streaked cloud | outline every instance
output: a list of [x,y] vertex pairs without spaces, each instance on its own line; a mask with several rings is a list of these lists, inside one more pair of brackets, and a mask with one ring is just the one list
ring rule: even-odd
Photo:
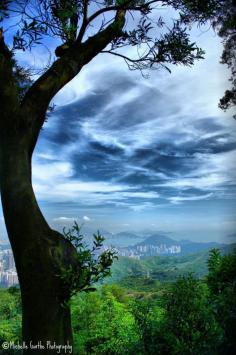
[[70,217],[66,217],[63,216],[55,218],[52,220],[55,222],[66,223],[70,223],[76,220],[76,218]]
[[210,193],[209,194],[193,196],[174,196],[169,198],[169,199],[173,204],[177,204],[181,203],[185,201],[196,201],[208,199],[214,194]]
[[[33,162],[33,182],[35,191],[41,207],[54,226],[62,227],[73,223],[78,214],[81,221],[87,222],[94,227],[98,225],[104,228],[122,230],[123,227],[144,229],[150,226],[182,234],[187,233],[190,238],[196,238],[198,230],[203,240],[207,234],[213,239],[232,234],[232,217],[235,213],[236,183],[235,185],[236,171],[234,161],[236,153],[236,125],[228,113],[224,113],[218,108],[217,103],[228,83],[226,69],[218,63],[222,48],[218,40],[211,31],[204,33],[194,28],[193,38],[206,50],[206,59],[195,64],[194,68],[182,67],[173,67],[171,75],[166,71],[150,72],[150,79],[144,79],[139,72],[129,72],[122,60],[101,54],[96,58],[54,98],[55,110],[51,113],[40,136]],[[30,65],[34,64],[41,65],[45,62],[41,49],[38,54],[34,52],[26,56],[20,55],[19,59]]]

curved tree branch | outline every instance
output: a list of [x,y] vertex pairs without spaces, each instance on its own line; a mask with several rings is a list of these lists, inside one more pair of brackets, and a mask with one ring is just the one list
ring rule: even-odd
[[135,58],[137,59],[131,58],[120,53],[115,52],[107,50],[103,50],[103,51],[100,52],[102,53],[111,54],[115,56],[119,57],[125,60],[126,61],[133,63],[134,63],[142,62],[146,60],[150,60],[152,59],[147,56],[149,55],[144,55],[143,57]]
[[84,0],[83,3],[83,21],[78,35],[77,40],[79,42],[81,42],[85,33],[88,22],[87,14],[88,12],[88,0]]
[[150,5],[160,2],[160,0],[153,0],[149,1],[146,3],[141,4],[137,6],[133,5],[133,1],[131,0],[126,0],[128,1],[124,1],[121,5],[115,5],[99,9],[99,10],[94,13],[89,17],[84,16],[80,31],[78,37],[78,41],[81,42],[85,33],[87,26],[94,20],[101,15],[105,14],[106,12],[122,10],[129,11],[148,11]]
[[104,8],[102,8],[96,12],[91,15],[88,19],[88,23],[93,21],[94,19],[100,15],[105,13],[106,12],[120,10],[124,10],[131,11],[129,10],[136,11],[141,11],[147,9],[148,9],[149,6],[155,3],[162,2],[159,0],[152,0],[142,4],[138,5],[134,5],[132,0],[126,0],[128,1],[124,1],[121,5],[117,5],[111,6]]
[[44,122],[47,109],[52,98],[58,93],[60,89],[75,77],[85,65],[89,62],[107,46],[111,41],[120,36],[123,27],[125,23],[125,10],[118,10],[114,20],[107,28],[86,40],[84,43],[80,43],[76,42],[62,57],[55,61],[52,65],[31,87],[26,94],[22,102],[21,107],[22,113],[27,125],[31,127],[32,132],[33,146],[36,143],[39,132]]
[[18,95],[17,84],[14,75],[13,69],[14,65],[14,61],[12,57],[12,53],[9,49],[5,43],[4,39],[3,30],[4,29],[0,28],[0,106],[1,110],[0,119],[0,131],[2,124],[6,123],[6,118],[7,120],[11,119],[11,112],[18,109],[19,105],[19,100]]

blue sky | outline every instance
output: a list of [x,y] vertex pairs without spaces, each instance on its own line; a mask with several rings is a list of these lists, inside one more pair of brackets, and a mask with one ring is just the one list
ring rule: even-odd
[[[211,240],[229,242],[235,241],[235,180],[236,122],[232,118],[232,112],[223,113],[217,106],[219,100],[228,84],[227,80],[229,75],[225,67],[219,63],[222,48],[217,36],[207,28],[198,29],[194,28],[193,37],[206,51],[205,59],[196,63],[193,68],[183,67],[173,67],[171,75],[165,70],[151,71],[147,80],[139,72],[129,71],[124,62],[118,58],[101,54],[85,67],[82,72],[57,95],[53,101],[55,105],[54,112],[50,114],[42,132],[33,159],[33,186],[41,208],[51,226],[60,230],[65,226],[70,226],[75,219],[93,229],[101,228],[114,232],[126,230],[140,232],[147,229],[169,233],[176,238],[186,238],[197,241],[207,241]],[[28,65],[41,65],[47,56],[44,47],[30,53],[18,54],[19,61]],[[0,239],[6,236],[2,221],[0,232]]]

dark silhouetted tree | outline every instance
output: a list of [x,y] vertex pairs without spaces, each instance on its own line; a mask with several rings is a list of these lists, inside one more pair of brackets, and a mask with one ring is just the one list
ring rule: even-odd
[[[231,83],[231,88],[225,91],[224,96],[220,99],[219,107],[225,110],[236,105],[236,43],[236,6],[234,0],[226,0],[224,8],[218,14],[213,24],[222,40],[224,48],[222,54],[221,59],[221,63],[227,65],[231,72],[231,76],[229,80]],[[233,117],[236,118],[236,115]]]

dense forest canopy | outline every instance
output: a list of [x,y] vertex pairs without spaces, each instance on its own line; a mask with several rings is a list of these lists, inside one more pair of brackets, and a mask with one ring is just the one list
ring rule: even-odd
[[[194,354],[209,355],[234,354],[236,345],[234,334],[236,305],[235,300],[235,271],[236,253],[222,255],[219,250],[212,250],[208,258],[208,272],[204,278],[198,279],[194,274],[187,274],[171,282],[154,281],[150,278],[144,277],[136,282],[135,277],[130,278],[133,283],[123,285],[109,283],[99,286],[97,291],[92,293],[81,293],[74,296],[72,300],[72,321],[75,344],[74,351],[75,355],[86,354],[135,354],[144,355],[166,354],[187,355]],[[0,343],[21,340],[21,304],[19,290],[14,287],[7,290],[0,290]],[[11,353],[11,349],[3,353]],[[20,350],[15,352],[20,355]]]

